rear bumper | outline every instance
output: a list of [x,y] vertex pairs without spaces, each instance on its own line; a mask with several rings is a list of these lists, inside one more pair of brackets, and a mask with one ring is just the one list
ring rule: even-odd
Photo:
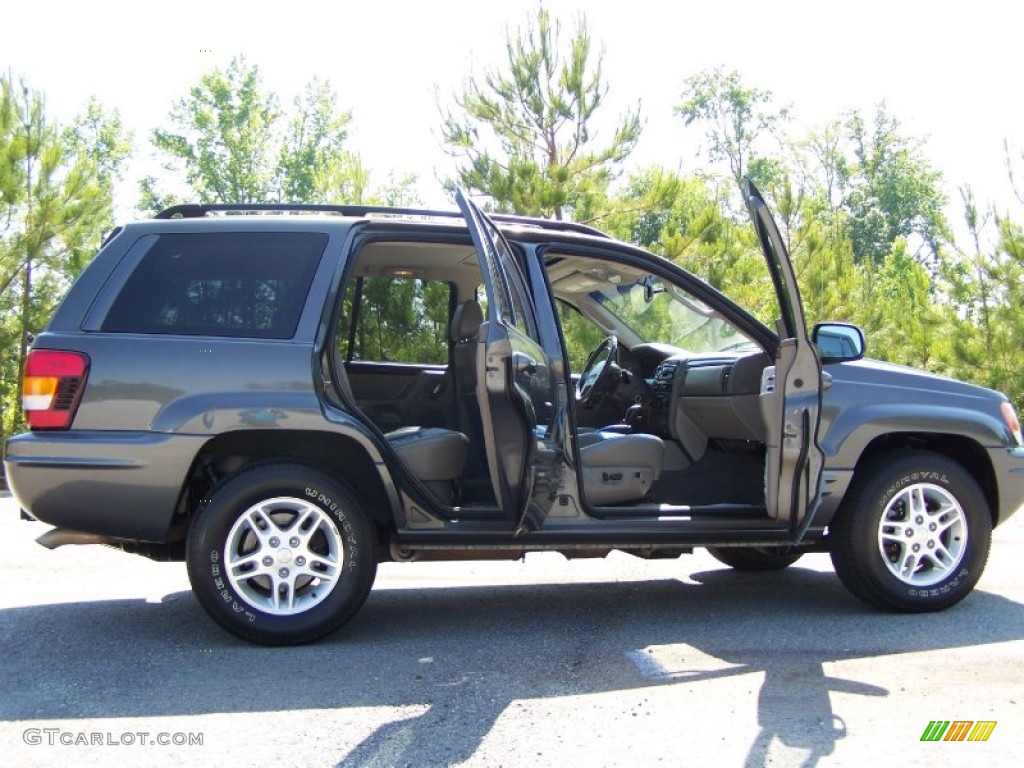
[[52,525],[84,532],[144,541],[165,541],[190,465],[208,437],[145,432],[76,431],[63,432],[37,432],[18,435],[7,441],[4,461],[7,480],[16,499],[34,518]]
[[996,525],[1003,523],[1024,505],[1024,447],[1020,446],[1008,449],[993,449],[989,451],[998,487],[999,507],[997,514]]

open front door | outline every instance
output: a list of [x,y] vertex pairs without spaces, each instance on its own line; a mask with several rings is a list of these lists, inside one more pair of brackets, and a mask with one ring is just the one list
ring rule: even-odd
[[540,344],[536,314],[520,265],[503,235],[481,210],[459,190],[455,198],[466,220],[477,252],[487,294],[487,317],[479,335],[477,362],[477,392],[481,413],[486,452],[495,496],[505,513],[517,520],[517,533],[539,528],[554,500],[563,461],[558,403],[558,388],[551,361]]
[[798,286],[786,248],[775,223],[760,193],[748,178],[743,183],[744,196],[758,235],[778,297],[781,315],[779,325],[780,342],[774,365],[765,369],[762,380],[760,406],[766,429],[766,504],[769,515],[787,523],[797,542],[803,536],[812,513],[820,501],[820,483],[824,457],[818,443],[818,433],[822,392],[820,358],[807,333]]

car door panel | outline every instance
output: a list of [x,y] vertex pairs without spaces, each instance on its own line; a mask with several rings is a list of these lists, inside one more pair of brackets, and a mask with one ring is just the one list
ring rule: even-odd
[[766,506],[769,515],[786,524],[798,542],[821,499],[821,478],[824,462],[824,455],[818,442],[822,384],[820,358],[808,336],[795,274],[783,241],[763,199],[756,187],[747,179],[744,183],[744,194],[777,292],[781,315],[779,324],[780,340],[773,365],[766,368],[763,374],[760,401],[766,434]]
[[446,367],[362,362],[349,362],[344,365],[351,390],[363,410],[383,432],[407,426],[419,426],[452,428],[454,411],[453,392],[450,373]]
[[488,322],[481,334],[478,359],[478,399],[481,405],[483,420],[483,429],[490,473],[496,496],[504,506],[512,503],[519,504],[518,499],[529,496],[532,490],[532,468],[534,445],[531,425],[534,419],[529,395],[521,387],[514,363],[515,354],[507,328],[496,328]]
[[[455,197],[469,225],[484,275],[487,292],[487,319],[481,330],[478,352],[477,384],[487,453],[494,492],[505,513],[517,520],[517,533],[539,528],[556,496],[547,489],[556,484],[563,455],[547,444],[560,436],[560,430],[552,428],[559,411],[555,404],[559,401],[549,353],[530,335],[537,329],[536,311],[526,288],[525,279],[501,233],[460,191]],[[535,494],[535,479],[542,477],[545,493]]]

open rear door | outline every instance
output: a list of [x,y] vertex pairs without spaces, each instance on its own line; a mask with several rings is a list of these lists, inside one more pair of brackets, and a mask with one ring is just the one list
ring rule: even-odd
[[554,499],[563,460],[556,407],[558,389],[550,360],[539,342],[534,305],[518,262],[503,234],[459,189],[456,200],[467,222],[479,259],[487,295],[487,318],[479,336],[477,386],[487,458],[495,495],[503,510],[517,521],[517,532],[535,530],[543,521]]
[[767,433],[766,470],[766,504],[769,515],[787,523],[797,542],[802,537],[820,500],[820,484],[824,458],[818,442],[822,387],[820,358],[807,333],[798,286],[789,256],[776,225],[760,193],[748,178],[743,185],[744,197],[757,232],[778,297],[780,312],[779,330],[780,341],[774,365],[765,370],[761,385],[760,406]]

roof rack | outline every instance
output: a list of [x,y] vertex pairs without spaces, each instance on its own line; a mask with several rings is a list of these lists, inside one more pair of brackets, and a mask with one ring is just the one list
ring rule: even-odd
[[[422,217],[463,219],[462,214],[456,211],[398,207],[293,203],[200,204],[192,203],[171,206],[155,215],[154,219],[202,218],[212,213],[228,212],[247,213],[251,212],[312,213],[335,213],[343,216],[362,217],[373,215],[416,216]],[[547,230],[573,232],[607,238],[607,234],[584,224],[543,218],[499,213],[486,213],[489,218],[498,222],[536,227]]]

